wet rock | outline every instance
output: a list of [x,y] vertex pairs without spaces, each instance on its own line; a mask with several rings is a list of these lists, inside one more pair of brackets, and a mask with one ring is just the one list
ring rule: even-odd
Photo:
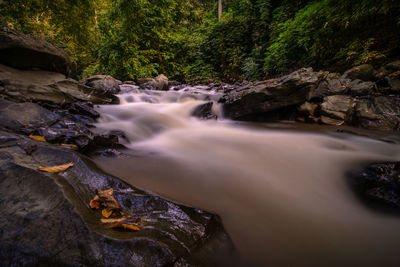
[[94,110],[93,106],[90,102],[88,103],[74,103],[72,107],[69,111],[73,113],[81,114],[89,116],[90,118],[94,118],[95,119],[100,117],[100,114],[95,110]]
[[251,120],[252,116],[263,115],[267,119],[269,113],[288,108],[291,110],[297,110],[290,107],[303,103],[307,100],[309,93],[318,85],[318,81],[321,79],[322,73],[313,72],[311,68],[299,70],[281,78],[268,80],[264,82],[250,83],[241,87],[240,87],[233,92],[229,93],[221,100],[218,102],[225,102],[224,109],[224,115],[230,118],[238,120]]
[[216,115],[212,113],[212,110],[213,102],[207,102],[207,103],[200,105],[197,107],[195,109],[192,113],[192,116],[202,119],[217,119],[217,117]]
[[[175,204],[137,189],[118,179],[99,172],[90,160],[70,151],[42,142],[33,141],[21,136],[0,131],[0,214],[0,261],[6,266],[25,265],[76,266],[172,266],[177,261],[190,263],[196,266],[210,266],[212,258],[223,253],[232,253],[233,247],[215,216],[203,211]],[[89,208],[88,204],[96,189],[103,189],[114,188],[114,196],[121,205],[123,210],[134,216],[139,216],[144,223],[140,226],[141,230],[137,232],[118,231],[104,227],[100,222],[100,212]],[[52,166],[74,161],[74,166],[66,171],[56,174],[45,173],[37,170],[37,165]],[[36,144],[36,149],[29,155],[18,145],[19,143]],[[202,258],[202,252],[207,251],[208,244],[212,244],[212,254]],[[221,235],[226,238],[216,238]]]
[[372,94],[377,92],[377,87],[375,83],[373,82],[364,82],[358,79],[351,81],[348,86],[349,90],[349,94],[353,96],[361,96],[372,95]]
[[0,128],[5,128],[10,129],[16,131],[22,128],[28,128],[39,127],[45,125],[50,125],[60,118],[57,114],[39,106],[39,105],[32,103],[15,103],[8,101],[0,99]]
[[106,96],[110,96],[116,94],[120,91],[120,87],[119,87],[122,83],[121,81],[117,80],[111,76],[107,75],[95,75],[86,79],[83,83],[87,86],[91,87],[99,91],[99,93],[104,95]]
[[353,121],[354,125],[369,129],[374,129],[386,131],[395,130],[399,130],[400,126],[400,97],[396,96],[378,96],[376,97],[366,97],[357,99]]
[[347,79],[354,80],[359,79],[363,81],[372,81],[376,79],[375,74],[376,73],[372,65],[368,64],[364,64],[359,66],[354,67],[349,70],[348,70],[343,74],[342,78]]
[[323,102],[321,105],[321,121],[326,124],[335,125],[341,125],[350,120],[353,109],[355,104],[354,100],[351,96],[343,95],[335,95],[333,96],[329,96],[325,97]]
[[393,210],[394,207],[398,213],[400,210],[400,162],[387,162],[385,163],[372,164],[360,170],[349,173],[349,180],[356,192],[370,207],[379,209],[383,211]]

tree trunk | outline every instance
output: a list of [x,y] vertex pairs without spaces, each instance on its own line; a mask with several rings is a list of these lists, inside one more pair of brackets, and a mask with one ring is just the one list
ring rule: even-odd
[[220,21],[222,13],[222,0],[218,0],[218,21]]

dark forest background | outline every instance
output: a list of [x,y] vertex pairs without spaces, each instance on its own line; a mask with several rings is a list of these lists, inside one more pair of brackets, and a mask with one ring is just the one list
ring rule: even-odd
[[213,80],[230,82],[244,80],[254,80],[282,74],[301,67],[310,67],[340,72],[352,66],[365,63],[380,64],[397,57],[400,53],[400,0],[322,0],[318,1],[302,0],[222,0],[222,18],[218,20],[218,0],[30,0],[14,1],[0,1],[0,24],[45,39],[67,51],[74,64],[73,77],[83,78],[93,74],[108,74],[123,80],[154,76],[163,73],[172,79],[188,82],[204,82]]

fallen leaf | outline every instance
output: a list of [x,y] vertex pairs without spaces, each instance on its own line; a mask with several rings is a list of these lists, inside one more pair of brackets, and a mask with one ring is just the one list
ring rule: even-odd
[[113,219],[101,219],[101,222],[108,225],[105,226],[108,228],[119,228],[127,230],[138,231],[141,229],[137,226],[133,224],[139,220],[136,218],[129,218],[121,217],[123,218]]
[[102,216],[106,218],[108,218],[112,215],[113,211],[111,210],[103,209],[102,212]]
[[105,203],[106,207],[109,209],[121,209],[121,207],[118,201],[112,196],[113,194],[113,189],[109,189],[105,190],[97,190],[97,195],[100,199],[101,202]]
[[121,222],[128,219],[129,218],[123,217],[119,218],[115,218],[105,219],[102,218],[101,221],[102,223],[107,224],[111,224]]
[[68,147],[75,150],[78,150],[78,146],[74,144],[61,144],[61,146]]
[[95,209],[99,209],[100,207],[100,202],[97,200],[92,199],[89,204],[90,208]]
[[39,170],[51,173],[55,173],[62,172],[75,165],[74,164],[73,162],[72,162],[67,163],[62,165],[52,166],[42,167],[44,166],[38,166],[38,168]]
[[140,228],[134,225],[128,224],[130,225],[126,224],[122,224],[121,222],[121,226],[118,225],[117,228],[119,227],[123,227],[122,228],[131,230],[135,231],[139,231],[140,229]]
[[29,137],[35,140],[40,141],[46,142],[46,139],[44,137],[36,135],[31,135],[33,134],[29,135]]

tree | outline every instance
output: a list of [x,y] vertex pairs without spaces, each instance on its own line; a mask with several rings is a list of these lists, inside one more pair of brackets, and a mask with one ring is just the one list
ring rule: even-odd
[[222,13],[222,0],[218,0],[218,21],[222,20],[221,19]]

